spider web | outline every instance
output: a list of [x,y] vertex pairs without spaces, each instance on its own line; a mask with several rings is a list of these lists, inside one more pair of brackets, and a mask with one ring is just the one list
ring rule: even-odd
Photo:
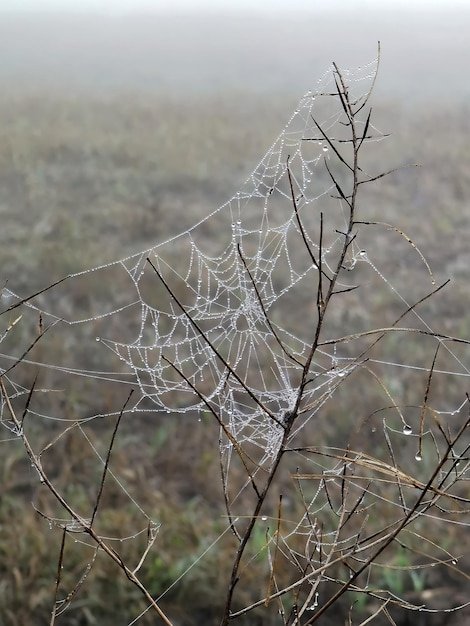
[[[356,273],[370,281],[377,276],[404,310],[414,302],[396,288],[373,261],[365,239],[351,240],[346,256],[342,257],[349,215],[329,172],[341,183],[343,155],[348,149],[348,128],[343,124],[344,110],[335,81],[333,68],[329,68],[317,85],[301,99],[290,120],[237,194],[190,228],[164,242],[133,255],[71,275],[66,280],[25,301],[5,286],[1,294],[11,317],[0,339],[5,347],[1,363],[12,401],[29,398],[31,378],[28,367],[50,374],[47,399],[42,408],[30,407],[29,412],[39,418],[67,423],[62,405],[50,401],[76,376],[90,383],[86,404],[75,403],[74,424],[120,413],[123,405],[117,393],[115,413],[101,411],[100,385],[114,385],[124,399],[129,388],[139,390],[125,406],[126,415],[136,412],[187,416],[188,427],[212,412],[221,427],[221,456],[226,486],[235,445],[247,449],[257,468],[269,469],[282,443],[285,424],[296,404],[304,365],[308,361],[318,320],[317,301],[322,273],[333,275],[341,258],[344,271],[335,286],[346,293],[356,286]],[[430,371],[426,355],[416,362],[394,361],[367,352],[368,340],[342,341],[340,308],[321,330],[326,334],[309,367],[309,384],[302,389],[302,402],[289,443],[300,433],[344,382],[367,362],[383,368],[405,367],[409,373]],[[321,477],[302,518],[285,539],[285,557],[294,564],[301,559],[293,540],[304,533],[312,564],[330,540],[340,543],[335,531],[320,530],[309,518],[333,506],[325,486],[344,476],[348,463],[318,451]],[[359,102],[369,94],[376,72],[377,61],[342,74],[347,82],[351,101]],[[433,373],[451,378],[470,376],[461,353],[443,343],[453,365],[449,371],[435,369]],[[403,418],[397,430],[384,423],[385,437],[416,433]],[[15,439],[19,436],[18,426],[8,419],[8,410],[2,396],[1,422]],[[39,353],[43,343],[49,341],[62,349],[51,363]],[[143,515],[151,520],[114,474],[119,486]],[[419,329],[432,331],[422,316],[412,311]],[[82,433],[102,463],[106,464],[93,442]],[[63,528],[75,523],[57,518],[53,522]],[[363,491],[379,501],[373,484]],[[371,327],[370,320],[364,319],[356,334]],[[458,413],[463,404],[442,412]],[[152,521],[152,542],[159,525]],[[25,377],[18,374],[19,364],[26,369]],[[22,319],[14,313],[21,304]],[[229,505],[243,492],[243,485]],[[318,592],[310,608],[316,608]]]
[[[251,443],[260,450],[260,465],[274,458],[283,436],[283,422],[295,404],[302,368],[310,349],[316,321],[315,298],[319,277],[319,266],[332,273],[342,249],[348,218],[324,162],[339,177],[338,168],[348,132],[341,122],[344,111],[335,83],[333,68],[329,68],[314,90],[303,96],[288,123],[242,187],[231,199],[189,229],[145,251],[70,276],[64,283],[25,303],[29,310],[41,317],[41,329],[49,325],[54,333],[66,332],[62,344],[70,348],[60,364],[40,364],[57,372],[138,387],[139,392],[127,410],[187,414],[196,418],[213,410],[238,444]],[[358,365],[354,358],[340,356],[334,344],[320,351],[311,366],[312,383],[304,391],[305,421],[312,418],[341,382]],[[369,92],[376,72],[376,62],[344,73],[352,99],[357,101]],[[100,364],[103,350],[112,353],[119,366],[115,371],[85,370],[82,359]],[[372,265],[365,251],[352,242],[346,268],[353,271],[360,261]],[[22,299],[5,287],[2,296],[10,305]],[[64,288],[79,294],[79,302],[63,293]],[[26,388],[16,383],[17,395],[26,394]],[[339,284],[348,290],[354,283]],[[71,329],[80,329],[76,337]]]

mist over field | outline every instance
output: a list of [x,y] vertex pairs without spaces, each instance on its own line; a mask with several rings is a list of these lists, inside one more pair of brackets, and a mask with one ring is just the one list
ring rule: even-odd
[[248,92],[285,94],[295,99],[313,86],[319,76],[333,60],[345,68],[368,62],[376,55],[377,40],[382,44],[382,68],[377,90],[378,97],[399,97],[403,102],[426,98],[431,106],[443,101],[468,96],[470,85],[465,76],[469,50],[470,11],[452,7],[438,10],[414,9],[350,10],[278,13],[212,13],[189,12],[116,15],[70,14],[2,14],[0,21],[0,79],[4,88],[18,86],[66,89],[105,89],[147,90],[191,95],[237,89]]
[[[24,4],[30,11],[0,13],[0,105],[3,111],[4,164],[16,159],[16,176],[27,176],[40,182],[6,191],[14,179],[6,174],[4,221],[11,218],[15,226],[30,198],[34,197],[31,212],[42,216],[40,223],[48,222],[43,212],[59,211],[61,206],[85,208],[95,201],[109,207],[102,210],[95,206],[94,219],[100,222],[106,214],[115,215],[117,203],[108,196],[115,188],[103,179],[105,170],[111,176],[126,177],[126,183],[121,183],[122,204],[152,205],[152,196],[192,189],[192,196],[216,206],[232,195],[283,127],[300,97],[314,86],[334,60],[343,69],[365,66],[377,55],[377,42],[381,41],[381,58],[378,79],[374,89],[377,122],[395,136],[383,150],[385,161],[392,145],[404,149],[393,165],[420,160],[424,176],[443,159],[443,150],[450,150],[463,168],[466,159],[455,154],[466,126],[470,83],[466,78],[469,53],[470,11],[454,5],[443,7],[421,3],[394,11],[389,3],[348,5],[337,3],[308,11],[228,11],[224,12],[176,10],[120,13],[65,13],[66,3],[62,13],[32,10],[44,4]],[[87,171],[88,158],[101,164],[100,175],[90,184]],[[51,163],[64,152],[62,178]],[[133,196],[144,176],[145,200]],[[114,169],[114,160],[127,160],[126,172]],[[73,195],[66,188],[82,171],[82,184],[75,182]],[[141,234],[125,244],[139,247]],[[112,246],[101,250],[108,258],[113,255]],[[51,175],[56,184],[40,183]],[[14,227],[20,242],[23,231]],[[186,226],[194,218],[185,216]],[[458,185],[466,185],[460,175]],[[3,270],[11,265],[11,255]],[[446,186],[452,177],[445,175]]]

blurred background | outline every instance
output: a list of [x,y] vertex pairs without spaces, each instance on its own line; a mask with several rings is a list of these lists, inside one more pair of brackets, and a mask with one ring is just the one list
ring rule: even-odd
[[[116,233],[120,248],[138,249],[141,239],[164,237],[165,224],[155,224],[155,207],[191,190],[190,203],[204,202],[203,214],[232,195],[270,145],[290,115],[298,99],[314,85],[333,60],[342,68],[359,66],[374,59],[379,39],[382,47],[380,76],[375,89],[376,120],[382,131],[392,132],[397,165],[418,161],[425,167],[414,184],[422,204],[458,187],[459,203],[468,185],[466,142],[470,85],[468,74],[470,10],[465,2],[419,1],[409,3],[393,1],[351,2],[345,0],[228,2],[160,2],[7,0],[0,7],[0,106],[1,172],[0,207],[2,219],[0,280],[5,280],[14,273],[17,287],[35,279],[38,249],[49,239],[73,248],[73,237],[95,239],[86,229],[106,227],[111,239]],[[69,257],[65,272],[115,257],[111,240],[83,259]],[[6,242],[28,248],[20,257],[10,254]],[[442,207],[434,207],[437,217],[444,219]],[[461,216],[453,198],[451,211]],[[80,216],[93,219],[80,225]],[[27,244],[35,236],[34,250]],[[407,204],[406,193],[399,202]]]
[[307,90],[333,59],[341,66],[361,65],[374,56],[377,40],[383,44],[383,70],[377,96],[407,99],[430,98],[433,102],[465,96],[470,88],[463,75],[469,52],[467,37],[470,9],[465,1],[417,0],[412,3],[396,0],[355,1],[343,0],[294,1],[278,0],[199,2],[195,0],[133,2],[129,0],[74,1],[4,0],[1,9],[1,51],[3,60],[0,77],[3,84],[79,89],[114,89],[186,92],[186,96],[235,89],[259,93],[283,94],[293,98]]

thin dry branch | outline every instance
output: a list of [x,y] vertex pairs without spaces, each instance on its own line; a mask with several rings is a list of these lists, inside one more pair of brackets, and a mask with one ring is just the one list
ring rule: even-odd
[[372,336],[379,334],[385,334],[393,332],[399,332],[411,334],[420,334],[429,336],[446,342],[446,341],[468,345],[470,345],[470,340],[465,339],[440,333],[429,330],[407,327],[384,327],[351,334],[334,339],[325,340],[318,343],[318,346],[334,345],[337,344],[347,342],[365,337]]
[[90,522],[90,526],[92,525],[95,519],[96,515],[101,499],[107,474],[112,450],[119,426],[125,409],[129,402],[132,395],[133,395],[134,391],[132,388],[120,412],[113,431],[110,443],[108,447],[106,458],[104,466],[101,480],[91,518]]
[[[308,626],[316,621],[346,592],[359,576],[369,567],[370,563],[374,563],[377,559],[384,551],[398,536],[401,532],[419,512],[419,507],[430,490],[439,496],[442,495],[448,496],[450,494],[434,489],[433,484],[450,455],[455,445],[461,438],[466,431],[470,424],[470,410],[467,418],[448,447],[440,462],[434,469],[429,479],[425,484],[418,486],[419,494],[409,511],[397,526],[386,538],[363,565],[343,584],[337,592],[333,594],[330,598],[311,619],[306,622],[305,626]],[[467,393],[467,399],[470,407],[470,398]],[[455,496],[452,496],[453,499],[460,499]],[[392,471],[396,471],[396,468],[391,468]],[[387,469],[382,467],[386,473]]]
[[0,312],[0,315],[7,313],[19,307],[24,304],[28,303],[39,295],[44,293],[48,291],[54,287],[62,283],[71,277],[71,275],[67,275],[53,283],[27,297],[20,300],[6,309]]
[[436,282],[435,278],[430,266],[422,252],[409,236],[402,230],[390,224],[385,222],[369,221],[357,221],[356,224],[369,225],[374,225],[386,227],[387,229],[392,230],[396,232],[407,241],[407,242],[417,253],[419,255],[429,274],[431,279],[431,283],[434,285]]
[[422,445],[424,429],[424,422],[428,406],[428,399],[431,386],[431,383],[434,371],[435,365],[441,343],[438,343],[435,352],[430,370],[427,379],[426,387],[420,414],[419,430],[418,443],[418,450],[416,454],[416,460],[422,460]]
[[237,244],[237,248],[239,256],[249,277],[256,295],[259,304],[263,313],[264,318],[276,342],[287,357],[298,365],[303,366],[303,364],[289,351],[281,340],[276,332],[264,305],[264,303],[253,276],[243,255],[241,249],[240,244]]
[[119,554],[104,541],[95,531],[92,527],[89,520],[87,520],[75,511],[64,497],[53,484],[44,470],[40,458],[34,451],[27,436],[21,430],[21,426],[11,403],[2,377],[0,377],[0,388],[12,419],[19,432],[27,454],[32,464],[36,469],[42,483],[49,491],[59,503],[69,514],[76,523],[80,525],[85,533],[88,534],[98,547],[120,567],[128,579],[137,587],[166,626],[173,626],[173,624],[152,597],[145,586],[128,567]]
[[62,537],[57,569],[55,590],[55,594],[52,612],[51,617],[50,626],[54,626],[55,622],[55,618],[57,613],[58,603],[57,604],[59,588],[60,586],[63,567],[64,556],[65,542],[67,532],[65,527],[62,533]]

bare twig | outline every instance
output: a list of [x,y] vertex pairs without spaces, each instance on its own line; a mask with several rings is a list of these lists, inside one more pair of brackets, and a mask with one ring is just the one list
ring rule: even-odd
[[104,466],[101,480],[93,511],[91,517],[90,526],[93,524],[100,502],[109,465],[112,450],[117,433],[123,414],[128,403],[134,391],[132,388],[120,412],[113,431],[110,443],[108,447],[107,454]]

